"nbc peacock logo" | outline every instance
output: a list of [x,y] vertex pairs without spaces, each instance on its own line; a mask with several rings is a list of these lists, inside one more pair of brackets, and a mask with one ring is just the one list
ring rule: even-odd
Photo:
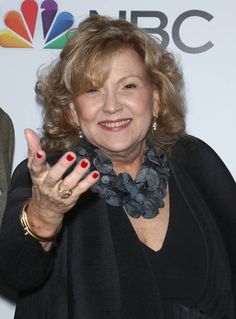
[[66,43],[73,33],[71,29],[74,22],[74,18],[72,14],[68,12],[62,12],[58,13],[58,4],[53,0],[44,0],[39,7],[38,3],[34,0],[24,0],[21,5],[20,11],[9,11],[5,14],[4,23],[7,29],[0,30],[0,46],[7,48],[40,48],[59,49],[63,48]]

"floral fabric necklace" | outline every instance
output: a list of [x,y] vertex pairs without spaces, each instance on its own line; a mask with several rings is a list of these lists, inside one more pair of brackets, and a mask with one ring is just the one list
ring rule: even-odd
[[112,206],[123,206],[126,213],[135,218],[142,216],[147,219],[155,217],[159,212],[159,208],[165,207],[163,200],[167,191],[167,185],[170,172],[166,156],[164,154],[161,150],[155,147],[149,147],[145,150],[143,163],[134,181],[128,173],[115,174],[111,160],[102,151],[91,144],[84,138],[72,149],[77,154],[78,162],[83,158],[87,158],[91,161],[90,170],[99,170],[101,177],[97,183],[91,187],[91,191],[98,194],[101,197],[105,199],[106,203]]

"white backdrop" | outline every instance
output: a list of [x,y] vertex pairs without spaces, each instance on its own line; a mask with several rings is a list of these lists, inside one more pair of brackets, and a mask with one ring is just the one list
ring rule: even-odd
[[[236,43],[235,39],[236,21],[235,17],[236,5],[234,0],[224,2],[217,0],[201,0],[197,2],[192,0],[180,0],[175,6],[171,0],[158,1],[154,0],[136,1],[121,0],[117,2],[92,0],[83,1],[71,0],[57,0],[58,14],[63,11],[70,12],[74,18],[74,25],[90,14],[90,11],[96,11],[101,14],[117,17],[126,15],[127,20],[133,20],[138,16],[137,21],[138,25],[157,35],[169,49],[175,52],[183,67],[185,76],[188,111],[187,118],[187,126],[188,132],[201,138],[213,147],[223,160],[236,179],[236,155],[235,147],[236,127],[235,123],[236,115],[235,95],[236,87],[236,71],[235,62]],[[39,13],[33,43],[34,49],[10,48],[0,48],[0,105],[12,118],[15,129],[16,140],[14,162],[14,168],[26,155],[27,151],[23,131],[25,127],[30,127],[39,132],[41,125],[41,107],[36,103],[34,91],[37,70],[40,65],[47,64],[59,55],[60,49],[43,49],[43,43],[41,17]],[[0,46],[1,44],[1,31],[7,29],[3,19],[10,10],[20,11],[23,0],[0,0]],[[0,318],[11,319],[14,315],[14,304],[9,301],[4,290],[0,289],[2,296],[0,300]],[[43,1],[36,0],[40,10]]]

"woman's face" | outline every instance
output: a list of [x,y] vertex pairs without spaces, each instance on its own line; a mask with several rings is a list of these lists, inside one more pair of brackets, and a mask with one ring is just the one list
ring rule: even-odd
[[74,104],[78,119],[78,123],[83,133],[91,143],[102,149],[109,157],[122,155],[127,156],[134,151],[140,150],[140,153],[144,148],[145,142],[145,138],[151,124],[153,115],[158,115],[158,94],[149,81],[147,77],[143,63],[140,57],[136,51],[130,48],[119,50],[112,59],[108,76],[103,87],[94,87],[77,97]]

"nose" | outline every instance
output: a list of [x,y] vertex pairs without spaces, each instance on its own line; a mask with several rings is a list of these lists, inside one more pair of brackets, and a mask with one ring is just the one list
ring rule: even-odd
[[113,90],[111,92],[110,90],[105,93],[104,103],[103,106],[103,110],[104,112],[112,114],[117,112],[121,110],[122,109],[122,105],[119,99],[117,92]]

